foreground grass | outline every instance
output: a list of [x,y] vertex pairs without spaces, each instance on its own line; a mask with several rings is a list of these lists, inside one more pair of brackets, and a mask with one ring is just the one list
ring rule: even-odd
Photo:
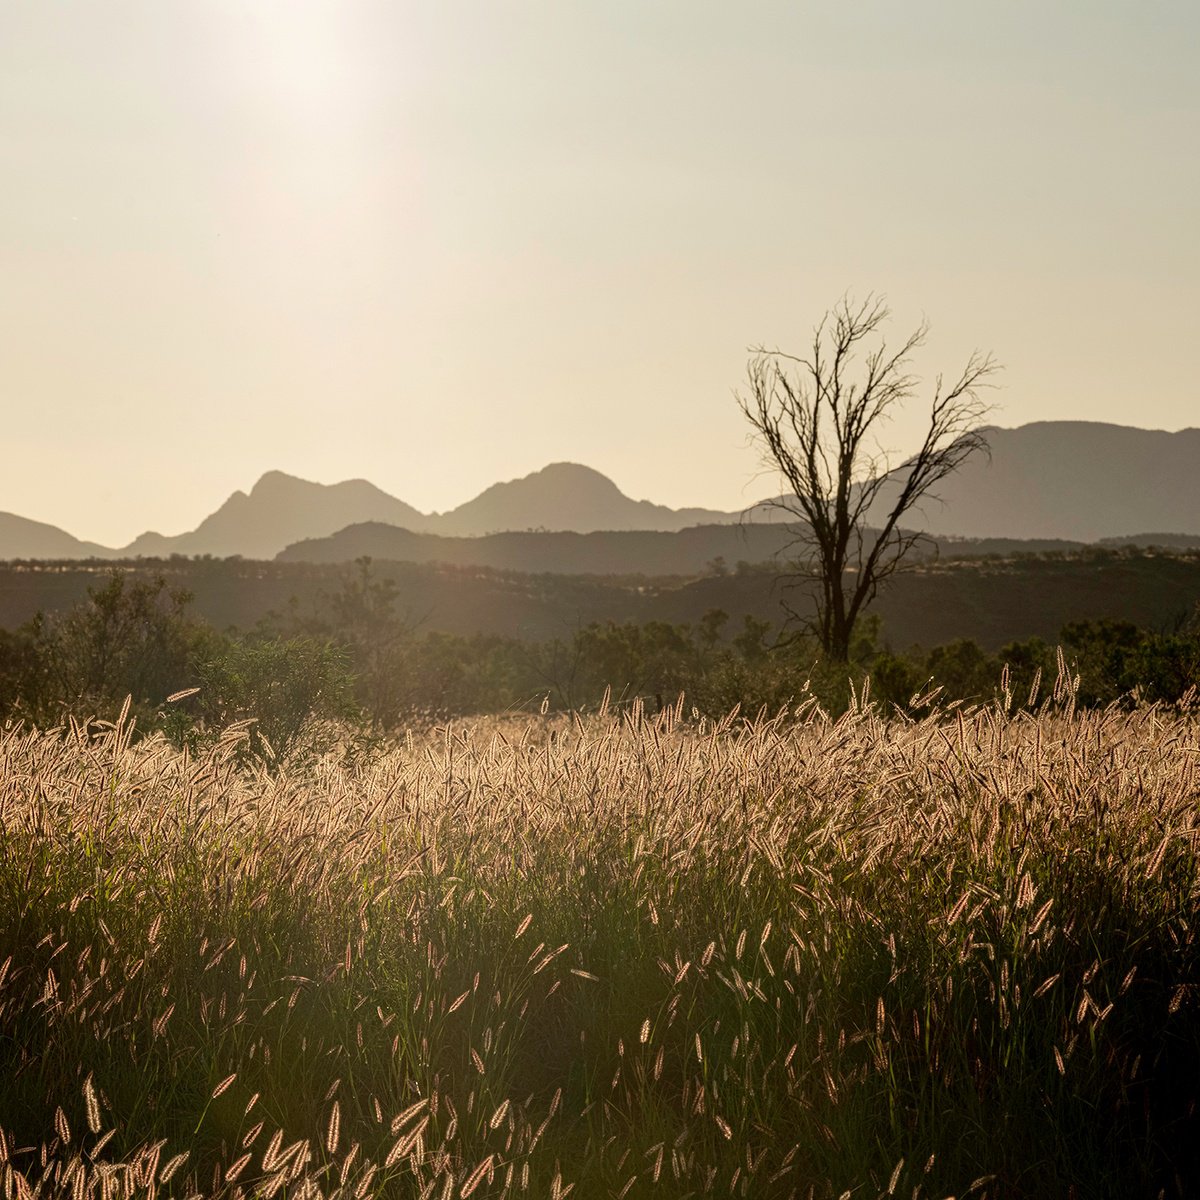
[[1200,733],[1194,720],[1150,711],[1008,717],[989,709],[898,725],[869,713],[696,727],[640,717],[450,729],[354,764],[331,760],[271,776],[238,767],[236,738],[195,759],[119,728],[102,735],[0,733],[0,1161],[6,1197],[176,1195],[515,1196],[1081,1197],[1200,1195],[1200,957],[1196,943]]

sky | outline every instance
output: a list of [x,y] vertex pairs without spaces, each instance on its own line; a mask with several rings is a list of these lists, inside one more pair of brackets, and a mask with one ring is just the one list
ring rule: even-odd
[[[771,490],[734,399],[752,346],[802,350],[821,315],[843,295],[885,294],[898,338],[926,318],[932,331],[918,370],[952,375],[976,347],[1002,362],[994,423],[1083,418],[1171,430],[1200,423],[1194,356],[1200,301],[1200,6],[1189,0],[759,2],[716,0],[169,0],[0,0],[0,509],[56,524],[81,537],[121,546],[146,529],[180,533],[271,468],[325,482],[364,477],[426,512],[450,509],[491,484],[567,459],[603,470],[629,495],[667,504],[739,509]],[[900,454],[914,445],[922,416],[919,399],[892,424],[886,444]]]

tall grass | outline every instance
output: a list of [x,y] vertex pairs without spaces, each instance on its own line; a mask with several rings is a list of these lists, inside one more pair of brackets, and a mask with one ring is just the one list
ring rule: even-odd
[[239,766],[238,731],[196,758],[156,738],[133,742],[128,727],[0,734],[0,1166],[6,1198],[249,1195],[422,1196],[1081,1197],[1200,1195],[1200,960],[1196,942],[1200,731],[1194,718],[1155,711],[1020,714],[985,708],[891,723],[868,711],[686,724],[674,713],[445,728],[356,762],[334,758],[269,774]]

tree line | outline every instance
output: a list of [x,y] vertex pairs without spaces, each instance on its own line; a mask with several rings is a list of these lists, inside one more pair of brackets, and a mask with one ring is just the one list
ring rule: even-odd
[[1077,621],[1063,628],[1059,647],[1033,637],[989,653],[971,640],[903,651],[888,647],[875,617],[858,621],[844,660],[826,653],[813,635],[792,633],[750,615],[737,626],[719,609],[692,624],[592,622],[566,637],[541,641],[423,631],[400,609],[398,588],[363,559],[355,572],[304,613],[292,607],[247,631],[218,631],[192,613],[189,594],[160,576],[147,578],[115,571],[72,608],[0,633],[0,719],[51,726],[71,719],[113,719],[127,702],[142,732],[159,729],[181,744],[214,736],[243,721],[249,752],[268,760],[330,745],[351,730],[364,737],[382,736],[417,723],[487,713],[579,710],[639,703],[653,710],[683,700],[685,714],[719,716],[737,707],[748,714],[816,703],[832,715],[871,701],[887,714],[908,714],[932,703],[1002,701],[1010,707],[1038,707],[1065,671],[1076,704],[1192,703],[1200,675],[1200,608],[1163,630],[1142,629],[1124,621]]

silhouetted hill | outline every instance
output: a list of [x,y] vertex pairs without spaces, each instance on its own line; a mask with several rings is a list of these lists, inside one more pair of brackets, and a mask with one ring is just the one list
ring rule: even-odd
[[726,523],[737,518],[734,514],[699,508],[676,510],[646,501],[635,501],[623,494],[613,482],[598,471],[578,464],[561,462],[553,464],[520,479],[494,484],[474,499],[434,519],[430,528],[444,535],[475,536],[498,532],[542,529],[553,532],[568,531],[583,534],[599,531],[675,531],[699,524]]
[[236,491],[193,531],[171,536],[149,531],[121,550],[78,541],[60,529],[12,516],[10,525],[0,524],[0,559],[51,559],[95,556],[108,558],[167,557],[173,554],[268,559],[298,540],[326,537],[354,524],[373,522],[413,531],[472,536],[505,530],[678,530],[704,521],[735,523],[740,515],[698,508],[678,510],[627,497],[602,474],[577,464],[557,463],[521,479],[494,485],[474,499],[446,513],[427,515],[362,479],[325,486],[271,470],[248,493]]
[[5,512],[0,512],[0,557],[12,559],[85,559],[95,557],[110,557],[114,552],[98,544],[81,541],[58,527]]
[[784,552],[791,538],[782,526],[701,525],[675,532],[641,531],[615,531],[583,533],[534,531],[497,533],[478,537],[451,537],[416,533],[376,523],[351,526],[330,537],[299,542],[279,553],[276,561],[325,563],[353,561],[364,556],[385,560],[475,566],[534,573],[554,572],[573,575],[691,575],[703,572],[714,559],[723,558],[732,567],[737,561],[764,562]]
[[1045,421],[1010,429],[993,428],[988,431],[991,457],[975,456],[939,486],[942,503],[929,502],[906,523],[938,535],[955,534],[976,537],[1059,538],[1088,542],[1134,535],[1146,530],[1171,530],[1178,534],[1200,534],[1200,429],[1192,428],[1173,433],[1082,421]]
[[1133,546],[1145,548],[1156,547],[1175,549],[1200,549],[1200,535],[1195,535],[1172,533],[1143,533],[1126,536],[1100,539],[1098,544],[1102,546]]
[[[556,463],[523,478],[495,485],[447,513],[427,515],[361,479],[326,486],[272,471],[263,476],[249,494],[238,491],[193,531],[172,537],[148,532],[120,551],[78,541],[63,531],[15,516],[0,524],[0,558],[31,558],[202,555],[268,558],[304,539],[325,538],[356,523],[375,522],[423,533],[472,538],[502,531],[598,532],[676,532],[693,527],[738,523],[742,514],[695,508],[677,510],[627,497],[604,475],[578,464]],[[1034,539],[1085,542],[1101,539],[1153,539],[1177,546],[1200,534],[1200,428],[1171,433],[1089,422],[1057,421],[989,431],[991,458],[973,457],[939,488],[943,503],[929,501],[905,523],[943,537]],[[756,526],[777,515],[761,504],[752,510]],[[575,570],[565,561],[556,570]]]
[[122,552],[123,556],[163,556],[171,554],[227,556],[236,555],[259,559],[272,557],[281,547],[298,538],[327,535],[357,522],[374,521],[421,526],[426,520],[419,511],[361,479],[328,485],[310,482],[276,471],[265,473],[248,495],[239,490],[192,532],[169,538],[155,533],[144,534]]
[[[417,533],[378,523],[351,526],[329,537],[295,543],[276,556],[277,562],[348,563],[365,556],[377,560],[470,566],[531,573],[555,572],[570,575],[702,575],[720,558],[731,569],[740,561],[756,564],[788,559],[794,538],[786,526],[748,523],[696,526],[675,532],[641,531],[594,532],[585,534],[530,531],[457,538]],[[947,539],[937,544],[937,553],[947,557],[1028,554],[1081,549],[1081,544],[1062,540],[1019,541],[1012,539]]]

